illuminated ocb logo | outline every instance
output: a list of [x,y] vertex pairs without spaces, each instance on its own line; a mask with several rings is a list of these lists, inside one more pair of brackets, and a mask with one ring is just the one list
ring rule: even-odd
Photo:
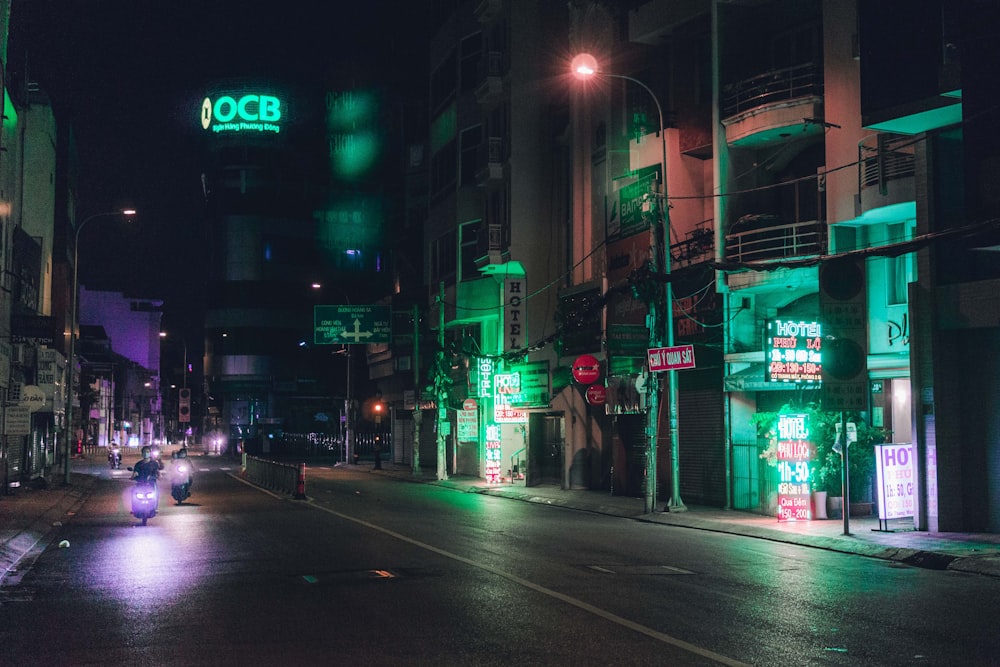
[[215,132],[280,132],[280,121],[282,117],[281,102],[277,97],[267,95],[248,94],[237,99],[226,94],[213,101],[207,97],[203,101],[201,109],[201,124],[203,129]]

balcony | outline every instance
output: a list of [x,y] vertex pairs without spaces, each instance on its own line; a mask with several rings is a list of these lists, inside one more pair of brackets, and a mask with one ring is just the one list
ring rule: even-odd
[[503,77],[506,67],[504,54],[496,51],[489,51],[484,61],[484,70],[481,83],[477,87],[475,91],[476,98],[478,103],[485,106],[493,106],[502,100],[504,92]]
[[884,133],[881,133],[864,138],[859,144],[859,191],[861,214],[890,205],[913,201],[915,197],[915,158],[913,137]]
[[825,251],[825,237],[823,225],[818,221],[786,223],[776,216],[762,214],[742,216],[733,226],[731,233],[726,235],[725,257],[727,261],[743,263],[796,258],[820,255]]
[[746,80],[725,86],[723,93],[723,123],[729,145],[756,148],[778,144],[814,135],[821,136],[824,130],[823,117],[823,89],[822,68],[812,63],[762,73]]
[[503,4],[502,0],[481,0],[474,10],[474,14],[479,23],[484,24],[490,23],[498,17],[502,10]]
[[502,137],[488,137],[486,145],[486,160],[476,173],[478,186],[484,186],[502,181],[504,177],[504,165],[506,158],[504,142]]

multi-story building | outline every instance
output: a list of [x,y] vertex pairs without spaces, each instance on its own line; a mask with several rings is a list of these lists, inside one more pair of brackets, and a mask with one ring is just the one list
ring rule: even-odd
[[[348,392],[346,362],[358,354],[337,356],[330,345],[314,345],[314,307],[318,305],[370,304],[389,291],[390,279],[388,247],[391,185],[385,178],[384,121],[388,104],[379,90],[362,88],[326,89],[320,81],[310,86],[248,79],[221,82],[207,91],[201,111],[206,167],[204,178],[208,226],[208,274],[205,318],[206,392],[210,397],[206,430],[226,430],[234,444],[242,441],[252,451],[267,451],[271,439],[282,433],[319,433],[335,436]],[[353,381],[361,398],[368,389],[358,359]]]
[[471,474],[496,481],[513,476],[523,478],[526,470],[537,480],[564,480],[570,454],[565,450],[569,420],[561,406],[552,403],[551,376],[560,360],[550,337],[556,332],[559,288],[570,284],[567,260],[566,222],[569,211],[565,135],[568,119],[564,92],[552,81],[560,66],[551,56],[551,37],[566,31],[565,8],[545,2],[455,2],[437,16],[430,46],[429,214],[424,230],[427,251],[425,277],[432,326],[444,348],[438,374],[451,372],[454,384],[436,397],[438,411],[454,426],[449,436],[439,420],[425,420],[432,428],[421,440],[421,462],[437,461],[439,473]]
[[66,447],[60,447],[66,403],[65,348],[62,325],[67,321],[66,300],[59,298],[67,283],[60,281],[64,268],[55,249],[61,239],[56,226],[65,197],[58,196],[59,187],[72,179],[69,157],[73,145],[65,128],[59,128],[48,95],[19,67],[8,64],[22,59],[8,52],[10,2],[0,2],[0,91],[3,95],[3,116],[0,149],[0,265],[4,298],[0,299],[0,401],[3,405],[0,441],[0,481],[5,492],[14,486],[43,479],[65,460]]
[[[907,5],[887,1],[859,3],[858,13],[861,125],[879,133],[879,160],[863,159],[861,173],[893,174],[901,157],[913,160],[913,216],[910,227],[916,259],[913,279],[908,285],[908,310],[882,325],[882,337],[905,335],[910,343],[909,386],[903,387],[911,405],[910,418],[917,465],[917,528],[944,531],[996,531],[1000,525],[1000,440],[997,436],[998,417],[993,402],[998,383],[995,367],[1000,303],[997,259],[1000,163],[995,127],[1000,111],[996,101],[994,66],[1000,50],[994,35],[1000,23],[1000,7],[987,1],[954,3],[943,0]],[[889,46],[904,35],[914,44],[905,55]],[[871,317],[869,337],[878,340],[878,322]],[[886,259],[887,271],[899,260]]]

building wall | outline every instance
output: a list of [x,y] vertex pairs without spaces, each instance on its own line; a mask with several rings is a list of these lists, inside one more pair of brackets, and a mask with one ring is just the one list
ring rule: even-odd
[[80,325],[99,325],[105,329],[114,351],[137,364],[158,374],[160,366],[160,327],[162,302],[153,300],[132,298],[118,292],[90,290],[80,287]]

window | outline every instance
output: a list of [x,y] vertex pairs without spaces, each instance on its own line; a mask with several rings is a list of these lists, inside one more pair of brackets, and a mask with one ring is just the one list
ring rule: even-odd
[[431,77],[431,109],[435,111],[442,107],[455,96],[457,87],[456,55],[453,49],[433,73]]
[[461,272],[460,279],[462,281],[474,280],[480,276],[476,266],[476,260],[480,254],[479,247],[479,238],[481,226],[481,221],[477,221],[466,223],[460,227],[460,255],[461,261],[460,268]]
[[[885,257],[886,275],[887,305],[901,305],[907,303],[908,284],[913,281],[911,253],[907,253],[894,257]],[[908,223],[887,224],[887,244],[900,243],[910,239],[910,232],[908,228]]]
[[463,39],[460,45],[460,61],[459,66],[460,88],[461,92],[469,92],[475,89],[480,80],[480,62],[482,58],[482,36],[480,32]]
[[438,195],[454,187],[457,169],[455,140],[450,140],[441,150],[434,154],[431,161],[431,195]]
[[455,275],[457,259],[456,236],[455,230],[441,236],[432,243],[431,254],[431,280],[433,284],[443,281],[448,282],[453,280]]
[[460,186],[476,185],[476,175],[480,162],[478,157],[480,147],[482,143],[482,126],[478,125],[462,131],[460,137],[460,171],[461,177]]

